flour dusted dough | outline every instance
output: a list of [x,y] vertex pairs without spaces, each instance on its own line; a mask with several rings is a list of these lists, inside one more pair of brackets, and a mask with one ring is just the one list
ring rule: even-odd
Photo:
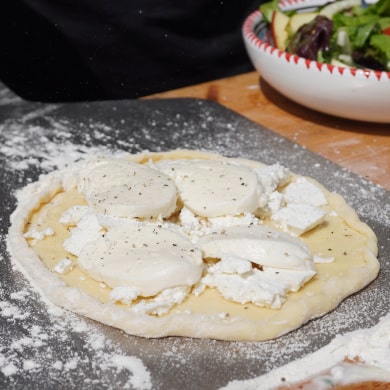
[[[82,161],[69,168],[44,175],[38,181],[27,186],[18,195],[18,205],[12,216],[8,239],[8,247],[13,259],[23,272],[48,300],[71,311],[78,313],[111,326],[119,328],[130,334],[146,337],[182,336],[231,340],[265,340],[275,338],[297,328],[312,318],[318,317],[332,310],[347,296],[359,290],[375,279],[379,269],[377,258],[377,240],[372,230],[360,220],[355,212],[341,196],[328,191],[315,181],[310,181],[323,190],[328,204],[322,207],[327,213],[321,225],[301,235],[300,239],[315,253],[324,257],[333,256],[335,261],[316,264],[317,274],[297,292],[289,293],[287,300],[279,310],[247,304],[241,304],[226,300],[214,289],[208,288],[198,296],[191,294],[180,304],[174,307],[166,314],[159,316],[129,311],[125,304],[112,303],[109,298],[109,288],[88,276],[77,265],[62,275],[52,270],[68,255],[61,243],[70,235],[65,226],[59,222],[61,216],[70,206],[87,204],[84,198],[77,190],[77,180]],[[143,164],[169,159],[196,159],[230,161],[252,167],[263,166],[258,162],[240,159],[228,159],[215,154],[184,150],[170,152],[127,155],[127,159]],[[24,234],[34,227],[42,232],[54,229],[52,233],[30,245]],[[274,225],[266,217],[264,223]]]

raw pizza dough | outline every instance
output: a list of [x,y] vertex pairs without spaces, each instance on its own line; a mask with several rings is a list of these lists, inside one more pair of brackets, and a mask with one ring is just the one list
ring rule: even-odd
[[[150,169],[159,169],[169,176],[172,161],[190,160],[209,169],[208,161],[232,167],[248,176],[239,176],[241,187],[258,185],[256,197],[239,191],[240,207],[235,210],[228,198],[228,191],[220,191],[219,196],[225,199],[237,219],[247,219],[246,226],[259,223],[260,229],[269,228],[280,232],[281,237],[289,236],[303,260],[299,260],[302,267],[314,267],[315,271],[297,292],[289,291],[283,299],[277,294],[267,303],[248,301],[244,296],[233,302],[229,296],[235,288],[226,285],[219,288],[212,285],[228,283],[231,273],[241,272],[241,282],[251,272],[261,273],[275,268],[254,262],[236,263],[241,251],[240,242],[253,242],[253,237],[240,236],[230,245],[229,240],[209,245],[207,253],[216,256],[228,246],[232,252],[222,254],[227,258],[227,270],[221,278],[217,271],[208,286],[198,282],[210,268],[223,264],[217,259],[207,259],[206,265],[199,265],[199,255],[193,255],[199,248],[186,247],[183,251],[187,263],[169,263],[169,275],[165,276],[160,262],[157,276],[151,271],[138,272],[135,282],[137,289],[127,288],[120,298],[112,299],[114,289],[117,293],[127,278],[124,263],[118,260],[118,266],[125,271],[109,273],[104,267],[116,258],[106,258],[98,270],[87,255],[104,249],[106,235],[115,233],[114,220],[124,213],[131,215],[134,201],[112,202],[104,197],[103,188],[110,188],[108,165],[98,169],[101,178],[92,182],[90,173],[99,163],[99,158],[77,163],[68,168],[45,175],[19,192],[17,209],[12,214],[8,240],[8,247],[13,259],[22,271],[50,302],[108,325],[121,329],[130,334],[147,337],[181,336],[230,340],[265,340],[275,338],[297,328],[311,319],[331,311],[347,296],[361,289],[375,279],[379,270],[376,236],[341,196],[330,192],[313,180],[291,173],[279,166],[272,169],[258,162],[241,159],[230,159],[214,154],[196,151],[177,150],[163,153],[147,153],[108,158],[115,162],[131,161]],[[101,234],[101,243],[90,246],[90,251],[83,251],[83,269],[78,264],[78,258],[65,250],[63,244],[75,227],[59,221],[66,211],[74,205],[87,206],[87,199],[98,214],[111,213],[111,221]],[[201,177],[199,182],[207,191],[197,192],[183,184],[183,177],[194,168],[185,164],[185,170],[174,178],[178,188],[174,205],[172,205],[172,180],[163,185],[158,202],[153,202],[153,214],[160,213],[158,217],[148,216],[148,200],[142,220],[163,224],[167,222],[177,223],[180,209],[186,205],[187,197],[192,210],[191,219],[198,207],[201,213],[202,197],[213,196],[214,192],[207,180]],[[179,303],[159,312],[144,312],[142,304],[154,305],[160,282],[167,287],[169,301],[176,298]],[[278,242],[263,255],[258,247],[257,253],[266,262],[278,257]],[[291,213],[283,214],[288,205],[301,215],[290,224]],[[187,286],[178,290],[179,299],[172,292],[181,276]],[[222,211],[214,209],[215,214],[201,216],[203,220],[218,218]],[[154,191],[153,184],[162,178],[149,180],[152,198]],[[307,265],[305,248],[309,248],[311,265]],[[307,212],[312,206],[312,215],[303,216],[302,206]],[[124,186],[122,175],[118,174],[115,180]],[[248,264],[252,269],[236,270]],[[115,199],[125,196],[120,192],[115,194]],[[231,228],[222,227],[222,235]],[[318,191],[311,194],[313,183]],[[159,211],[168,210],[165,217]],[[317,222],[310,226],[310,218]],[[135,295],[125,300],[126,294]],[[265,237],[264,245],[270,245]],[[256,212],[249,211],[256,206]]]

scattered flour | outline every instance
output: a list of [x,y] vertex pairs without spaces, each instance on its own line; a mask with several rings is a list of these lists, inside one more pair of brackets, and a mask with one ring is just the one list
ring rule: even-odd
[[151,385],[150,374],[143,364],[141,360],[133,356],[114,355],[111,360],[110,365],[114,367],[119,371],[122,370],[126,370],[133,373],[129,380],[131,384],[134,388],[141,389],[151,389]]
[[[222,390],[255,390],[259,389],[266,390],[276,389],[280,386],[288,386],[298,382],[305,381],[318,373],[318,377],[310,389],[331,389],[335,383],[347,384],[362,380],[379,380],[390,383],[390,313],[383,317],[377,325],[371,328],[363,329],[337,336],[326,346],[300,359],[278,368],[257,378],[239,381],[232,381]],[[356,369],[349,366],[343,366],[344,358],[353,361],[358,358],[365,366],[357,366]]]
[[[336,311],[318,321],[312,321],[303,328],[275,340],[263,343],[221,342],[214,340],[197,340],[178,338],[147,340],[132,337],[51,306],[46,305],[18,272],[12,269],[4,244],[8,225],[8,216],[14,206],[14,192],[43,173],[56,169],[61,169],[89,154],[119,154],[123,152],[139,152],[147,147],[156,151],[177,148],[207,149],[226,155],[259,159],[270,164],[279,161],[293,170],[301,167],[306,170],[305,174],[324,178],[323,183],[331,189],[336,182],[336,188],[366,220],[377,222],[380,229],[386,230],[390,225],[390,202],[385,203],[384,208],[374,205],[371,199],[385,196],[382,189],[362,179],[358,180],[343,169],[334,170],[325,160],[313,163],[304,148],[287,145],[284,139],[271,133],[261,134],[257,126],[251,126],[238,116],[223,112],[223,120],[218,119],[219,111],[215,108],[197,106],[195,111],[200,117],[195,120],[179,113],[167,119],[162,110],[153,108],[149,113],[148,124],[137,123],[134,132],[123,132],[133,118],[125,117],[113,125],[86,117],[77,122],[51,115],[58,107],[54,105],[40,106],[33,110],[25,110],[19,100],[6,96],[3,105],[20,104],[21,114],[0,123],[0,159],[2,174],[3,213],[0,217],[1,240],[0,245],[0,388],[21,388],[32,383],[50,383],[53,388],[61,388],[61,384],[67,383],[69,388],[96,389],[131,389],[140,390],[168,388],[161,378],[171,377],[178,389],[191,382],[193,388],[204,388],[201,381],[205,371],[209,388],[214,389],[233,379],[245,379],[269,372],[330,342],[334,334],[359,328],[362,323],[372,326],[388,311],[388,303],[383,293],[388,288],[389,258],[382,258],[383,270],[375,286],[341,304]],[[390,240],[380,242],[381,253],[388,253]],[[367,309],[367,302],[375,302],[375,308]],[[322,175],[329,170],[332,175]]]
[[[38,325],[41,313],[29,310],[25,299],[33,293],[27,288],[11,293],[7,300],[2,295],[0,301],[0,323],[3,334],[0,343],[0,384],[2,383],[1,374],[5,377],[6,383],[12,386],[14,376],[27,378],[31,375],[42,374],[72,382],[72,374],[82,369],[90,369],[91,365],[94,371],[101,372],[103,385],[105,377],[114,379],[121,370],[123,376],[117,384],[111,387],[119,386],[124,389],[148,390],[152,388],[152,377],[148,369],[139,358],[119,353],[120,347],[111,340],[77,316],[57,308],[47,308],[52,326],[48,328],[47,324]],[[58,357],[58,349],[65,345],[73,346],[75,337],[82,337],[82,348],[89,355],[93,355],[94,361],[90,362],[87,357],[80,352],[81,348],[65,348]],[[87,373],[80,388],[88,385],[89,379]],[[13,334],[7,333],[8,326],[14,330]],[[106,388],[111,388],[110,383],[105,383]]]

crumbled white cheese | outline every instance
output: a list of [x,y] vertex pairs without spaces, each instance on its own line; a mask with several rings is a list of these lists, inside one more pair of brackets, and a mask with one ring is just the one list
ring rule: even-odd
[[281,307],[286,298],[289,291],[296,291],[316,274],[309,249],[299,240],[288,235],[265,226],[254,225],[256,226],[235,226],[227,228],[220,232],[204,236],[199,242],[205,257],[218,258],[219,262],[208,266],[207,272],[194,292],[196,294],[202,293],[202,284],[216,289],[227,299],[241,303],[252,303],[258,306],[265,306],[276,309]]
[[219,272],[216,266],[211,266],[201,282],[208,287],[216,288],[225,299],[243,304],[248,303],[252,303],[258,306],[265,306],[276,309],[280,308],[285,300],[289,289],[287,283],[268,276],[258,269],[253,269],[244,275]]
[[287,283],[289,290],[295,292],[299,290],[302,286],[316,274],[316,272],[314,269],[302,270],[296,270],[277,268],[264,266],[262,268],[263,274],[273,278]]
[[75,205],[66,210],[61,216],[59,222],[65,226],[74,226],[78,224],[82,217],[86,214],[91,212],[91,209],[87,206],[85,206]]
[[234,255],[230,254],[225,255],[221,256],[221,260],[210,268],[209,267],[209,272],[216,273],[236,274],[241,275],[250,272],[252,269],[252,265],[250,261]]
[[193,232],[198,231],[201,229],[201,225],[199,220],[192,211],[187,208],[188,207],[183,207],[180,212],[179,219],[179,221],[183,229],[187,234],[191,234]]
[[[263,267],[259,269],[251,267],[246,268],[247,262],[241,260],[242,264],[242,268],[237,267],[239,261],[237,258],[235,266],[239,272],[234,273],[231,264],[226,265],[226,259],[222,259],[221,261],[209,267],[207,273],[202,279],[200,285],[216,288],[221,294],[225,298],[242,304],[249,303],[259,306],[269,307],[273,309],[279,309],[286,300],[288,292],[293,291],[298,291],[300,287],[314,276],[316,272],[312,270],[300,271],[288,270],[269,267]],[[198,294],[203,290],[198,286],[198,291],[194,291]]]
[[269,210],[270,210],[271,214],[275,213],[280,210],[281,206],[282,208],[284,198],[283,194],[277,191],[273,191],[269,196],[267,205]]
[[271,216],[271,220],[275,222],[285,231],[295,236],[299,236],[322,223],[326,215],[326,212],[320,208],[309,204],[289,204],[282,208]]
[[255,170],[261,190],[259,192],[259,208],[266,207],[269,200],[269,195],[276,190],[278,186],[281,186],[287,183],[291,176],[290,171],[286,168],[277,163],[273,165],[262,167]]
[[41,231],[37,230],[32,230],[25,233],[24,236],[26,238],[36,240],[41,240],[48,236],[50,236],[54,235],[54,230],[50,227],[47,228]]
[[213,231],[218,231],[222,229],[234,226],[245,226],[258,225],[263,222],[253,214],[248,212],[243,214],[239,216],[226,216],[220,217],[208,218],[208,223]]
[[114,302],[120,302],[125,304],[129,304],[137,298],[139,294],[139,292],[136,288],[127,286],[119,286],[114,288],[113,288],[110,294],[110,299]]
[[313,257],[314,264],[315,263],[319,263],[317,264],[324,263],[329,263],[334,262],[335,258],[332,256],[323,256],[318,254],[314,254]]
[[166,314],[172,307],[176,305],[181,303],[188,295],[190,291],[190,286],[175,286],[177,287],[167,288],[162,291],[152,299],[143,299],[131,306],[131,310],[135,312],[140,313],[158,315]]
[[58,262],[54,267],[53,270],[59,274],[63,275],[71,271],[73,267],[73,262],[71,259],[67,258],[64,258]]
[[79,256],[83,248],[89,243],[98,239],[104,234],[104,230],[98,221],[96,215],[90,212],[84,214],[78,222],[75,228],[71,229],[70,236],[64,241],[63,246],[68,252],[74,255]]
[[215,288],[227,299],[244,304],[245,303],[252,303],[258,306],[264,306],[276,309],[280,308],[287,297],[288,292],[293,291],[298,291],[300,287],[314,276],[316,272],[313,270],[304,270],[296,271],[270,267],[254,268],[250,262],[233,256],[222,256],[221,261],[208,267],[207,273],[202,279],[194,294],[199,295],[206,286]]
[[327,200],[322,190],[307,179],[302,176],[295,181],[291,183],[285,188],[284,193],[284,198],[287,203],[303,204],[307,204],[318,207],[328,204]]
[[241,215],[206,218],[196,216],[192,211],[185,207],[180,211],[178,223],[184,233],[190,236],[192,240],[196,243],[200,237],[234,226],[249,226],[262,224],[261,220],[251,213],[245,213]]

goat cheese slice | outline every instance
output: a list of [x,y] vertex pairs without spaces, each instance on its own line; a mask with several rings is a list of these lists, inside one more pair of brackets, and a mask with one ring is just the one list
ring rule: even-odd
[[258,205],[258,184],[257,175],[248,167],[221,161],[207,160],[167,160],[156,164],[156,168],[168,175],[175,181],[178,188],[181,199],[185,206],[195,214],[202,217],[215,217],[229,215],[236,215],[248,212],[254,212]]
[[314,266],[311,251],[303,242],[296,238],[284,233],[263,225],[253,225],[249,226],[234,226],[224,229],[219,233],[214,233],[204,236],[200,239],[198,244],[202,250],[204,257],[217,258],[221,258],[225,256],[232,256],[246,260],[259,265],[291,270],[315,270]]
[[146,297],[155,295],[165,289],[180,286],[191,286],[199,280],[202,274],[203,264],[200,250],[195,247],[188,238],[177,232],[159,225],[153,226],[149,224],[139,223],[113,227],[105,235],[94,241],[87,243],[80,253],[78,259],[78,265],[96,280],[103,282],[113,288],[120,287],[131,287],[140,296]]
[[167,176],[162,173],[147,166],[123,159],[107,159],[103,158],[96,161],[92,161],[81,174],[79,185],[80,192],[83,193],[88,204],[98,213],[116,217],[121,217],[130,218],[134,217],[147,218],[160,216],[168,217],[176,210],[177,190],[175,183]]

